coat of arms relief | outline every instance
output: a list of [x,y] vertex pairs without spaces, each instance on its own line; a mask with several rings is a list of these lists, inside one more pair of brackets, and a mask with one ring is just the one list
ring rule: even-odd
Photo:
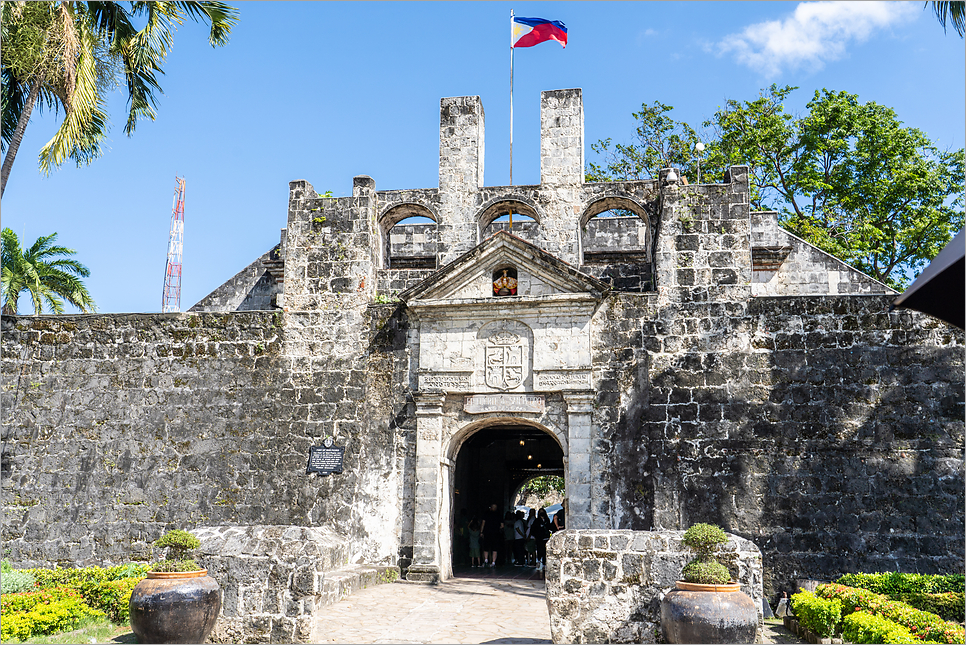
[[487,386],[506,391],[517,387],[523,383],[527,375],[527,362],[525,354],[525,340],[519,336],[507,331],[502,331],[489,337],[486,342],[485,349],[485,382]]

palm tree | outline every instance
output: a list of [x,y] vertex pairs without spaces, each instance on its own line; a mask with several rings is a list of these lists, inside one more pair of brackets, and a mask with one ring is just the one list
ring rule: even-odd
[[[127,9],[118,2],[0,2],[0,24],[2,28],[2,137],[0,147],[7,150],[0,173],[0,191],[2,195],[33,108],[64,110],[64,118],[55,134],[40,152],[40,167],[45,174],[70,159],[83,166],[101,155],[100,145],[108,128],[104,96],[123,80],[127,89],[129,110],[124,132],[131,137],[140,118],[155,119],[155,92],[162,93],[157,77],[172,43],[174,30],[188,18],[210,24],[209,41],[213,47],[226,44],[232,27],[237,21],[238,10],[221,2],[174,2],[160,1],[129,1]],[[134,27],[135,19],[147,22],[140,31]]]
[[41,237],[25,252],[21,249],[18,237],[11,229],[5,227],[0,234],[2,240],[0,282],[0,297],[3,301],[2,313],[6,315],[16,315],[20,295],[25,291],[29,291],[35,315],[43,313],[45,301],[53,313],[63,314],[63,302],[66,301],[85,312],[96,311],[96,305],[80,278],[86,278],[91,273],[85,266],[73,259],[60,257],[74,255],[74,250],[54,245],[58,233]]
[[[966,1],[932,1],[932,5],[937,18],[943,27],[945,32],[948,19],[960,37],[964,39],[964,33],[966,33]],[[924,6],[928,6],[929,2],[926,2]]]

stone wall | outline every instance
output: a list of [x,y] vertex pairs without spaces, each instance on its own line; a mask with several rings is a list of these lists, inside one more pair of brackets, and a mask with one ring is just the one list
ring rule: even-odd
[[359,588],[392,581],[398,577],[398,567],[350,566],[353,548],[343,537],[323,528],[271,526],[199,527],[192,532],[202,541],[196,559],[218,583],[222,592],[221,612],[209,640],[228,643],[313,642],[313,621],[320,611]]
[[[106,564],[151,558],[151,543],[169,529],[213,525],[324,525],[344,536],[352,548],[351,561],[395,564],[398,555],[402,476],[406,450],[393,427],[383,421],[393,413],[382,408],[389,380],[376,357],[355,369],[333,356],[297,356],[300,347],[284,329],[305,325],[310,313],[286,322],[285,313],[265,313],[3,317],[2,403],[4,411],[2,467],[4,504],[3,541],[11,561],[21,566]],[[309,449],[329,434],[346,449],[344,474],[321,478],[304,474]]]
[[778,225],[778,213],[770,211],[751,214],[751,229],[752,257],[754,268],[752,291],[754,296],[778,296],[855,294],[898,295],[895,291],[874,279],[857,271],[840,260],[811,245]]
[[[499,391],[547,397],[543,418],[524,409],[487,412],[486,423],[534,427],[555,436],[564,454],[574,528],[676,530],[707,520],[757,544],[765,561],[764,592],[773,600],[800,578],[822,578],[853,570],[951,571],[964,567],[963,333],[921,314],[888,311],[891,295],[871,280],[775,228],[772,215],[750,214],[747,167],[731,167],[722,184],[686,186],[667,180],[582,183],[582,113],[579,90],[542,93],[544,186],[483,187],[483,109],[477,96],[441,101],[439,188],[376,192],[372,178],[356,176],[350,197],[322,198],[306,180],[291,182],[282,260],[264,256],[204,302],[203,307],[244,304],[263,268],[275,278],[275,313],[2,317],[3,541],[15,565],[111,563],[150,557],[150,542],[172,527],[285,525],[324,527],[345,538],[351,563],[421,565],[426,576],[447,571],[449,475],[462,440],[482,425],[459,410],[465,395]],[[506,328],[525,317],[534,344],[521,383],[500,388],[466,376],[466,364],[481,372],[484,355],[476,334],[495,321]],[[632,211],[646,257],[581,264],[581,230],[614,208]],[[438,220],[437,271],[386,268],[391,225],[417,213]],[[304,475],[309,447],[330,436],[347,451],[344,474],[321,478]],[[499,233],[478,245],[480,230],[511,208],[534,216],[531,244]],[[508,264],[520,268],[520,293],[492,304],[492,272]],[[798,265],[767,298],[759,259]],[[406,304],[378,304],[404,292]],[[582,301],[579,317],[564,311]]]
[[389,241],[389,248],[390,268],[436,268],[437,238],[436,223],[427,224],[412,224],[396,225],[390,230]]
[[[680,578],[683,566],[694,556],[681,542],[682,531],[578,530],[567,530],[555,534],[547,544],[546,594],[551,620],[551,632],[554,643],[661,643],[660,602]],[[727,564],[734,580],[740,583],[742,592],[750,596],[758,607],[760,641],[762,618],[762,558],[754,542],[729,534],[729,540],[720,547],[720,560]]]
[[229,280],[189,309],[193,312],[258,311],[273,310],[277,308],[277,297],[281,292],[281,282],[280,278],[282,262],[282,244],[275,246]]

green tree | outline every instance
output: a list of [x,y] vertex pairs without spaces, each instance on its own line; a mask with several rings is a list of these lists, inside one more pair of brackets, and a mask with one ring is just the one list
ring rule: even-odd
[[917,272],[937,254],[962,225],[964,150],[940,151],[920,129],[904,127],[893,110],[873,102],[862,104],[857,95],[826,90],[816,91],[802,118],[785,113],[783,102],[795,88],[773,86],[754,101],[729,101],[705,125],[715,128],[717,139],[710,145],[725,165],[745,163],[750,166],[753,207],[778,210],[782,226],[804,239],[896,289],[902,289]]
[[0,234],[2,241],[0,248],[0,297],[3,301],[2,314],[16,315],[18,311],[18,300],[23,292],[29,292],[35,315],[43,313],[45,301],[53,313],[62,314],[64,300],[85,312],[96,311],[96,304],[81,279],[89,276],[89,270],[76,260],[59,256],[70,256],[76,254],[74,250],[54,245],[58,233],[38,238],[32,246],[24,252],[17,236],[10,228],[4,228]]
[[678,168],[687,174],[691,172],[697,161],[695,147],[699,139],[697,133],[688,124],[674,120],[669,114],[674,108],[656,101],[651,105],[643,104],[640,111],[632,114],[639,123],[636,132],[636,141],[631,144],[612,144],[610,137],[591,145],[592,150],[603,157],[604,165],[589,162],[586,176],[586,181],[642,180],[657,178],[661,169],[672,167]]
[[[963,223],[964,150],[942,151],[918,129],[903,126],[892,109],[872,103],[862,104],[854,93],[817,90],[801,118],[785,111],[784,103],[795,87],[773,85],[751,101],[730,100],[703,124],[706,150],[701,159],[702,181],[719,181],[727,166],[748,164],[752,209],[778,211],[781,224],[788,230],[898,290],[941,250]],[[668,107],[659,103],[634,115],[640,120],[636,143],[612,148],[606,139],[591,148],[605,157],[606,165],[589,164],[588,180],[637,179],[656,176],[658,169],[673,165],[692,177],[694,128],[667,118]],[[666,145],[664,150],[677,150],[677,154],[660,154],[661,142],[672,141],[670,133],[678,133],[678,147]]]
[[[931,2],[936,16],[946,32],[947,21],[951,22],[958,35],[963,39],[966,32],[966,1],[935,1]],[[924,8],[928,6],[930,2],[925,2]]]
[[[221,2],[134,1],[124,4],[117,2],[0,2],[2,77],[2,147],[6,152],[0,174],[0,195],[4,190],[33,108],[63,110],[64,118],[55,134],[40,151],[40,168],[46,174],[69,159],[81,166],[99,157],[108,122],[104,96],[124,81],[128,96],[128,118],[123,132],[131,137],[140,118],[155,119],[156,93],[163,93],[157,79],[173,40],[174,30],[188,18],[210,24],[209,41],[213,46],[226,45],[231,28],[237,21],[237,10]],[[133,23],[142,21],[145,25],[138,30]]]

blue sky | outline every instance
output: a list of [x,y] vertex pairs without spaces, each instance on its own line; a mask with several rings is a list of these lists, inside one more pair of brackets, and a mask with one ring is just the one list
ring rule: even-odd
[[[53,231],[92,271],[87,283],[101,312],[160,312],[175,175],[187,178],[182,309],[188,308],[278,242],[280,229],[285,226],[289,180],[308,179],[317,190],[349,195],[354,175],[370,174],[379,190],[437,186],[439,98],[479,94],[486,112],[486,185],[508,184],[509,97],[509,13],[564,21],[569,31],[568,48],[548,43],[516,51],[514,102],[514,181],[519,184],[539,183],[539,92],[546,89],[583,88],[586,146],[604,137],[627,142],[636,126],[630,113],[655,100],[674,106],[673,117],[697,125],[728,99],[750,100],[772,83],[799,86],[786,107],[800,112],[817,89],[844,90],[893,108],[904,123],[921,129],[942,148],[963,148],[966,119],[966,47],[953,30],[946,36],[931,11],[917,2],[469,2],[393,3],[240,2],[240,20],[227,47],[211,49],[203,26],[187,22],[179,31],[165,67],[157,121],[142,121],[131,139],[122,134],[126,96],[118,90],[108,105],[113,124],[103,157],[83,169],[66,165],[45,178],[38,170],[36,154],[57,128],[53,115],[33,116],[2,201],[2,226],[12,228],[26,245]],[[32,311],[22,300],[21,313]]]

